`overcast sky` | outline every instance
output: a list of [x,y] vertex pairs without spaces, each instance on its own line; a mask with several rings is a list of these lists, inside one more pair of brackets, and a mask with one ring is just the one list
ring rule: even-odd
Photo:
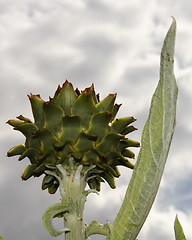
[[[12,119],[21,114],[32,119],[32,116],[27,94],[31,93],[36,94],[40,93],[43,99],[48,100],[48,96],[53,96],[58,84],[62,84],[67,79],[76,87],[82,90],[94,83],[96,91],[104,98],[110,93],[118,93],[117,102],[122,104],[118,117],[133,116],[138,119],[135,125],[139,130],[130,136],[134,139],[140,141],[142,130],[146,120],[150,104],[150,100],[159,79],[159,57],[164,37],[172,21],[171,15],[176,18],[178,27],[177,31],[175,65],[175,74],[178,82],[179,92],[177,118],[177,124],[174,137],[160,189],[154,205],[146,222],[138,237],[139,240],[153,240],[174,239],[173,224],[175,216],[177,213],[188,238],[192,235],[192,120],[192,13],[192,2],[185,0],[92,0],[0,0],[0,94],[1,102],[0,129],[0,139],[1,143],[0,154],[0,234],[8,240],[30,240],[34,239],[49,240],[53,239],[43,228],[41,217],[44,210],[53,203],[59,202],[59,194],[51,195],[41,189],[41,179],[31,179],[25,182],[21,181],[20,176],[23,170],[28,164],[28,159],[17,162],[17,157],[7,158],[6,153],[11,147],[24,142],[24,138],[19,132],[13,131],[11,127],[5,124],[7,120]],[[86,221],[98,220],[104,223],[108,220],[112,223],[120,207],[131,174],[131,170],[121,169],[122,175],[118,181],[116,190],[111,190],[108,186],[104,186],[99,196],[95,195],[89,196],[86,206]],[[54,239],[60,240],[64,237],[58,237]],[[90,239],[105,239],[96,237]]]

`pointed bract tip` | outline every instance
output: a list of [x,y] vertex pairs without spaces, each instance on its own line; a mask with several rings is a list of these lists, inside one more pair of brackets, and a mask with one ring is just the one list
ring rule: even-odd
[[16,117],[17,119],[22,120],[23,120],[24,117],[21,115],[20,115]]
[[176,31],[177,25],[176,19],[172,16],[171,15],[172,19],[172,23],[170,27],[171,30],[171,28],[174,29],[174,31]]
[[137,119],[133,117],[130,118],[132,118],[132,122],[138,121],[137,120]]
[[62,89],[60,85],[58,85],[57,89],[54,95],[54,97],[58,96],[61,90]]
[[67,80],[63,83],[62,87],[72,86],[73,87],[72,83],[70,82],[66,79]]
[[75,92],[77,95],[78,97],[81,93],[77,87],[75,90]]
[[98,102],[100,102],[100,99],[99,92],[96,96]]
[[20,115],[16,117],[17,119],[30,123],[32,123],[30,119],[23,116],[24,115]]
[[174,23],[176,23],[176,20],[174,16],[171,16],[171,18],[172,18]]
[[108,97],[111,97],[116,98],[117,94],[117,93],[113,94],[109,94]]
[[40,95],[40,94],[33,95],[32,93],[31,93],[27,95],[29,99],[36,98],[41,99],[39,100],[43,100]]
[[66,79],[64,83],[65,84],[70,84],[70,82]]
[[91,84],[90,89],[94,90],[94,83],[92,83],[92,86]]
[[90,87],[86,88],[84,88],[86,89],[81,92],[88,95],[91,95],[94,91],[94,86],[93,83]]
[[5,123],[11,125],[10,122],[12,120],[9,120]]

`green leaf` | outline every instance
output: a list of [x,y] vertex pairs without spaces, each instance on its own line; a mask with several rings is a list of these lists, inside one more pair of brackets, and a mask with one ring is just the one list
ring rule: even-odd
[[88,180],[88,184],[90,188],[90,189],[94,189],[99,192],[100,190],[101,181],[99,179],[98,180],[96,176],[95,178]]
[[120,175],[120,173],[117,167],[116,166],[112,167],[111,166],[107,166],[106,168],[106,172],[107,172],[113,175],[113,176],[118,178]]
[[87,238],[92,235],[96,234],[105,235],[105,236],[109,235],[110,231],[110,227],[109,223],[104,224],[104,225],[99,223],[99,222],[94,221],[92,222],[91,223],[91,224],[87,226],[86,227],[85,232],[86,230],[86,238]]
[[79,136],[78,140],[75,146],[74,147],[76,151],[84,152],[88,151],[88,150],[93,148],[94,141],[96,140],[95,136],[92,136],[87,134],[83,132],[81,132]]
[[51,131],[47,129],[42,129],[44,130],[41,130],[37,132],[36,133],[34,137],[34,139],[38,139],[36,140],[40,141],[41,147],[42,152],[45,153],[49,152],[54,151],[54,145],[58,144],[57,143],[57,140]]
[[19,155],[23,154],[23,153],[26,149],[26,147],[22,144],[20,144],[12,148],[8,151],[7,156],[9,157],[17,155]]
[[8,124],[14,127],[15,130],[18,126],[25,124],[24,123],[26,122],[22,120],[23,121],[19,120],[10,120],[6,122],[8,123]]
[[59,85],[58,88],[52,101],[59,105],[64,111],[65,115],[70,115],[71,113],[71,107],[76,100],[77,99],[77,95],[74,90],[72,84],[70,83],[66,80],[62,87],[62,89]]
[[0,240],[6,240],[4,238],[0,236]]
[[53,225],[52,220],[54,217],[61,213],[63,213],[63,214],[69,211],[69,206],[66,204],[62,203],[58,203],[49,207],[44,213],[42,218],[43,220],[44,226],[49,233],[53,236],[58,236],[62,234],[67,231],[67,232],[71,230],[65,228],[60,230],[56,230]]
[[70,154],[74,152],[72,151],[74,151],[72,147],[69,143],[65,143],[67,144],[64,144],[63,148],[61,148],[63,149],[57,152],[58,159],[60,162],[60,159],[62,163],[64,159],[68,157],[69,157]]
[[58,181],[53,182],[49,187],[48,185],[48,191],[50,194],[54,194],[57,190],[59,186],[59,185]]
[[140,147],[140,143],[138,141],[130,140],[132,139],[128,139],[121,141],[128,147]]
[[133,158],[135,157],[134,151],[133,153],[132,151],[128,149],[124,149],[122,152],[122,154],[124,157]]
[[134,131],[138,129],[133,126],[129,126],[125,128],[121,133],[121,134],[126,135],[129,133],[133,132]]
[[112,115],[111,121],[115,118],[117,113],[118,113],[118,111],[122,104],[115,104],[113,107],[112,111],[113,117]]
[[72,114],[78,116],[80,116],[81,120],[81,121],[83,128],[87,129],[89,126],[89,121],[91,117],[95,111],[95,103],[93,98],[93,94],[92,93],[93,89],[91,86],[90,88],[86,88],[77,99],[74,103],[72,107]]
[[44,190],[52,185],[52,184],[55,179],[55,177],[50,175],[45,175],[42,182],[42,187],[41,185],[42,189],[43,190]]
[[127,126],[128,125],[133,122],[137,120],[132,117],[125,117],[127,118],[122,118],[116,119],[112,122],[111,127],[113,132],[120,133],[122,133],[125,129]]
[[109,185],[112,189],[116,188],[115,180],[113,175],[109,172],[102,172],[100,175],[101,177],[107,181]]
[[179,221],[177,216],[176,216],[174,224],[175,238],[177,240],[186,240],[186,238],[183,231],[182,227]]
[[21,115],[20,114],[17,118],[20,120],[25,121],[27,123],[31,123],[33,122],[29,119]]
[[41,99],[40,95],[34,95],[30,94],[32,95],[28,95],[31,105],[34,118],[35,122],[35,124],[39,127],[37,128],[42,128],[44,125],[44,120],[43,107],[44,101],[45,100]]
[[115,240],[135,240],[150,210],[155,198],[160,182],[164,168],[173,134],[175,125],[176,105],[178,91],[173,71],[173,65],[176,25],[174,18],[172,24],[167,34],[162,48],[160,70],[160,80],[153,96],[149,116],[143,131],[142,138],[142,146],[140,150],[137,162],[122,205],[111,229],[111,237],[106,239]]
[[30,178],[34,173],[34,171],[37,167],[37,164],[31,164],[33,165],[28,165],[23,172],[21,178],[23,179],[21,180],[26,180]]
[[114,166],[123,166],[133,169],[134,167],[134,165],[126,158],[124,158],[124,156],[118,152],[109,152],[107,155],[108,162],[109,162]]
[[52,102],[45,102],[43,106],[43,110],[45,121],[44,128],[46,128],[50,130],[56,137],[58,137],[60,133],[62,125],[62,120],[61,122],[63,115],[64,117],[64,112],[62,108],[54,103]]
[[63,128],[61,136],[61,141],[67,141],[71,142],[75,141],[78,137],[80,133],[81,129],[81,125],[80,118],[79,116],[65,116],[64,118],[63,116],[62,122]]
[[102,111],[104,112],[100,112],[96,113],[91,117],[88,131],[85,133],[95,136],[97,136],[97,142],[101,141],[101,139],[105,136],[108,131],[108,125],[112,115],[111,113],[107,111]]
[[16,127],[14,129],[19,131],[23,133],[23,135],[29,138],[31,138],[36,131],[38,130],[37,126],[33,123],[25,123],[20,125],[19,125]]
[[115,149],[119,142],[123,137],[124,136],[116,133],[111,132],[113,133],[111,133],[107,134],[103,139],[100,144],[98,144],[97,148],[96,146],[96,150],[102,151],[102,152],[106,153],[111,151]]
[[38,149],[34,148],[28,148],[28,149],[24,151],[21,155],[18,160],[20,161],[26,157],[28,157],[30,159],[31,163],[36,163],[36,159],[40,156],[40,153]]
[[[96,106],[97,111],[108,111],[113,113],[114,103],[116,98],[116,94],[109,94],[106,98],[99,102]],[[117,110],[118,112],[118,109]]]

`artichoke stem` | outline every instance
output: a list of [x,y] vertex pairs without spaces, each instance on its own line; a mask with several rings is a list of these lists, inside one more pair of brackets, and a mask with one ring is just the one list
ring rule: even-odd
[[83,217],[84,207],[86,199],[86,197],[84,193],[86,184],[85,176],[82,172],[82,167],[81,165],[76,168],[69,168],[66,172],[62,170],[67,168],[66,167],[61,165],[59,165],[59,170],[61,174],[61,180],[63,184],[59,186],[63,188],[64,189],[60,189],[61,197],[62,197],[61,201],[65,204],[69,205],[69,211],[64,214],[64,224],[65,228],[67,228],[70,230],[65,232],[65,240],[85,240],[85,230]]

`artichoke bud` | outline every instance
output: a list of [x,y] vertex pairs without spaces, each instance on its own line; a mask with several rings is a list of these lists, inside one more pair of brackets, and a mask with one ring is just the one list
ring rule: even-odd
[[27,157],[31,164],[27,166],[22,175],[22,179],[26,180],[32,176],[36,177],[45,174],[42,184],[42,189],[48,189],[48,192],[52,194],[56,192],[59,186],[59,181],[53,176],[46,175],[46,170],[50,170],[48,166],[54,167],[59,164],[63,164],[69,172],[70,167],[70,163],[69,159],[73,159],[76,168],[81,164],[85,168],[95,166],[88,173],[86,179],[90,188],[100,191],[100,183],[106,181],[111,188],[115,188],[115,178],[120,176],[118,168],[119,165],[130,168],[134,167],[130,160],[134,158],[135,155],[128,147],[140,147],[140,143],[127,138],[126,135],[137,129],[131,125],[136,119],[132,117],[114,119],[121,105],[115,104],[116,94],[110,94],[104,99],[100,101],[98,93],[96,94],[93,85],[80,92],[78,89],[75,90],[70,82],[66,81],[61,88],[59,85],[53,97],[49,101],[45,101],[38,95],[28,95],[31,105],[34,122],[20,115],[16,120],[10,120],[6,122],[16,130],[20,131],[26,138],[25,144],[16,146],[8,151],[7,155],[10,156],[20,155],[19,161]]

